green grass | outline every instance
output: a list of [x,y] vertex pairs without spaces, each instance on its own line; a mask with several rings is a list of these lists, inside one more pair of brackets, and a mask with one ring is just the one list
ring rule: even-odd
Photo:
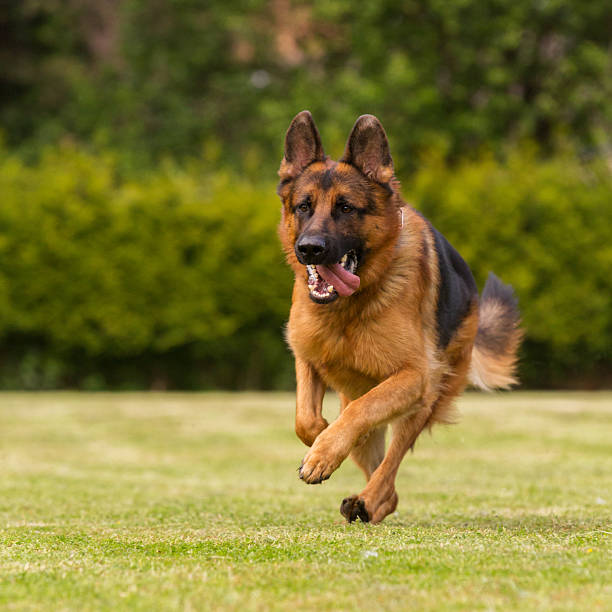
[[[344,524],[338,510],[342,498],[363,488],[362,476],[349,460],[322,486],[307,486],[298,479],[296,469],[305,451],[293,433],[293,395],[280,394],[0,394],[0,609],[7,610],[500,610],[612,610],[612,394],[515,394],[466,396],[459,403],[464,417],[458,426],[439,427],[419,440],[415,453],[405,459],[398,478],[399,508],[382,525]],[[329,398],[329,412],[337,411],[335,398]]]

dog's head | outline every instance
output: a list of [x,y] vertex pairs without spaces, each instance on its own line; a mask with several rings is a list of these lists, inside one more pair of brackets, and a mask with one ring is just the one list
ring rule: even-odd
[[284,156],[279,170],[280,180],[278,192],[283,202],[283,215],[279,231],[285,252],[298,278],[303,277],[308,285],[310,298],[317,303],[330,303],[341,297],[348,297],[376,281],[383,272],[398,235],[400,224],[398,209],[400,204],[387,137],[378,119],[371,115],[363,115],[356,122],[349,136],[343,156],[338,162],[330,161],[324,154],[319,133],[309,112],[303,110],[293,120],[286,134]]

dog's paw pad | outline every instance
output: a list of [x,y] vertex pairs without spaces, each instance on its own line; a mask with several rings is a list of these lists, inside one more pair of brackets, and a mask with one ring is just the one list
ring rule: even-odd
[[341,504],[340,511],[342,515],[346,518],[349,523],[353,522],[358,518],[365,523],[370,521],[370,517],[365,505],[364,501],[357,496],[353,496],[344,499]]

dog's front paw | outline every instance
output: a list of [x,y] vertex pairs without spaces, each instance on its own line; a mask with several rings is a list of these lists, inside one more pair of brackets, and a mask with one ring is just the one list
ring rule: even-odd
[[322,455],[311,450],[305,457],[299,469],[299,477],[308,484],[319,484],[328,479],[341,462],[333,460],[329,461]]
[[310,450],[305,456],[299,469],[299,478],[310,484],[318,484],[328,479],[331,475],[348,455],[350,451],[351,445],[346,443],[342,435],[335,435],[331,427],[324,431],[318,436]]
[[349,523],[354,522],[358,517],[363,523],[370,522],[371,518],[363,499],[355,495],[344,499],[341,504],[340,511],[342,515],[346,518]]

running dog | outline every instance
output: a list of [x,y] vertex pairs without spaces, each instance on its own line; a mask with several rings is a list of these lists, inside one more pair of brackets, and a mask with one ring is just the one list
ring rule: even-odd
[[[469,382],[483,389],[506,388],[515,383],[517,352],[522,336],[517,305],[512,288],[490,273],[480,300],[471,270],[455,249],[422,215],[402,201],[385,132],[377,118],[369,114],[359,117],[351,132],[342,158],[336,162],[326,157],[311,114],[304,110],[294,118],[286,134],[278,191],[282,204],[282,219],[278,230],[285,254],[296,276],[286,337],[295,357],[297,382],[296,433],[309,448],[299,469],[299,477],[312,485],[326,480],[350,454],[368,480],[362,493],[343,499],[340,510],[348,521],[379,522],[396,509],[398,499],[394,481],[401,461],[422,431],[436,423],[453,423],[453,401]],[[322,415],[322,400],[328,386],[339,392],[341,407],[340,416],[330,425]],[[385,452],[385,434],[388,424],[393,432]]]

